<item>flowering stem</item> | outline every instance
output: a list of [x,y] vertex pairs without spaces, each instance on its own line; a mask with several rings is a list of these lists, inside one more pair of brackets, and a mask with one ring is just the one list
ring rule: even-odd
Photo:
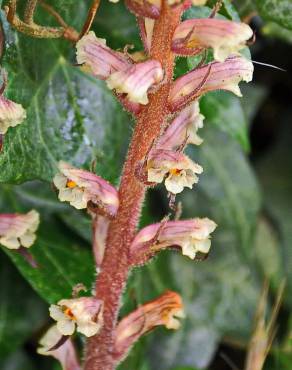
[[164,84],[154,93],[150,96],[148,105],[144,107],[138,117],[137,122],[129,149],[127,159],[125,163],[119,191],[120,205],[116,218],[110,223],[104,260],[101,267],[101,271],[96,280],[96,297],[104,301],[104,324],[100,334],[89,339],[86,349],[85,370],[113,370],[117,365],[111,355],[114,343],[114,332],[116,325],[122,293],[126,283],[130,267],[129,254],[129,247],[134,237],[139,219],[142,203],[144,199],[146,188],[135,176],[135,172],[138,162],[143,160],[154,140],[159,136],[167,112],[167,100],[171,81],[173,76],[174,56],[171,50],[171,40],[175,29],[179,23],[182,7],[170,8],[164,0],[159,19],[155,22],[150,57],[160,62],[165,72]]

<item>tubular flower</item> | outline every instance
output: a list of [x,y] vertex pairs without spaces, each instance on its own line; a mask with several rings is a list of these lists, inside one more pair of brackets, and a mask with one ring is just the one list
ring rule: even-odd
[[116,360],[120,360],[123,359],[133,344],[144,334],[148,332],[157,326],[163,325],[168,329],[177,329],[181,326],[178,318],[184,318],[183,304],[180,295],[171,291],[167,291],[158,298],[143,305],[127,316],[118,324],[116,331],[115,338],[114,355]]
[[250,82],[252,80],[253,70],[253,66],[252,62],[240,56],[231,56],[223,63],[215,62],[210,63],[200,68],[198,68],[177,79],[173,84],[169,96],[169,108],[173,111],[179,110],[191,101],[199,97],[208,91],[219,90],[225,90],[233,92],[236,96],[242,96],[238,85],[240,81]]
[[149,182],[158,183],[165,181],[165,186],[168,191],[173,194],[177,194],[183,191],[184,187],[192,188],[193,184],[198,182],[198,178],[195,174],[201,174],[203,170],[201,166],[195,163],[188,157],[182,153],[169,150],[156,149],[152,152],[147,162],[147,174]]
[[59,300],[58,305],[51,305],[49,309],[51,318],[57,321],[57,327],[60,333],[65,336],[74,334],[75,329],[86,336],[89,337],[97,334],[101,327],[103,322],[103,305],[102,301],[91,297],[82,297],[80,298]]
[[59,361],[61,365],[63,370],[80,370],[81,368],[79,364],[74,346],[70,339],[67,340],[61,345],[56,349],[51,349],[62,341],[63,336],[58,330],[56,325],[53,325],[45,334],[41,339],[39,343],[39,346],[36,352],[42,355],[49,356],[53,357]]
[[148,60],[148,61],[136,64],[131,66],[127,69],[123,71],[119,71],[111,74],[107,80],[107,84],[110,89],[115,89],[117,93],[127,94],[127,97],[131,102],[138,103],[145,105],[148,104],[148,98],[147,93],[149,88],[154,85],[162,81],[163,77],[163,70],[160,63],[154,60]]
[[60,201],[67,201],[73,206],[78,209],[83,209],[87,207],[88,202],[91,202],[103,210],[110,215],[115,215],[119,205],[118,193],[116,189],[106,181],[100,177],[88,171],[76,168],[62,161],[59,164],[60,173],[56,174],[53,180],[54,184],[59,191],[59,197]]
[[0,135],[2,135],[6,133],[9,127],[14,127],[22,123],[26,118],[26,112],[22,106],[22,105],[16,103],[8,99],[7,99],[2,95],[0,95]]
[[210,234],[215,230],[216,226],[215,222],[207,218],[196,218],[190,220],[168,221],[164,223],[159,223],[150,225],[144,228],[136,235],[130,248],[130,253],[134,261],[138,262],[145,257],[150,257],[158,251],[170,247],[176,247],[181,248],[182,254],[194,260],[198,252],[206,254],[208,253],[211,245]]
[[97,38],[94,32],[90,31],[87,35],[83,36],[77,43],[76,46],[77,50],[76,55],[78,64],[82,64],[87,69],[96,77],[103,80],[107,79],[111,74],[118,71],[127,69],[131,64],[129,60],[123,53],[115,51],[106,46],[106,39]]
[[34,209],[26,214],[0,214],[0,244],[10,249],[18,249],[22,247],[29,248],[34,242],[36,238],[35,233],[38,227],[39,223],[39,214]]
[[176,118],[172,121],[159,140],[157,144],[157,147],[165,149],[176,149],[183,144],[189,144],[200,145],[203,141],[197,134],[198,129],[203,127],[204,116],[200,113],[199,104],[197,100],[179,113]]
[[253,31],[247,24],[225,20],[210,18],[204,19],[192,19],[184,21],[176,28],[173,38],[172,45],[172,50],[176,53],[182,55],[195,55],[200,53],[207,48],[212,48],[214,52],[214,59],[218,61],[223,62],[228,56],[237,52],[246,46],[246,42],[253,36]]
[[137,16],[146,17],[150,18],[155,19],[159,18],[161,5],[161,0],[126,0],[126,4],[129,9]]

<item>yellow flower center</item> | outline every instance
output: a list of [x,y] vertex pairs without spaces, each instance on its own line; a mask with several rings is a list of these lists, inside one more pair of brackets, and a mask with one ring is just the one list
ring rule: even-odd
[[186,47],[189,48],[195,48],[201,46],[200,43],[196,38],[193,38],[187,42]]
[[169,172],[171,175],[179,175],[182,170],[181,169],[173,168],[174,169],[170,169]]
[[71,188],[75,188],[77,186],[76,182],[72,181],[74,180],[69,180],[68,178],[66,185],[66,187]]
[[63,312],[64,312],[64,314],[72,320],[76,320],[76,318],[73,313],[71,309],[67,307],[68,308],[65,308]]

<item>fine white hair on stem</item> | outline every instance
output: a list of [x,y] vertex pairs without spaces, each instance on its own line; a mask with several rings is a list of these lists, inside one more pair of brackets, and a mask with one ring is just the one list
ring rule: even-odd
[[269,67],[273,69],[279,70],[283,72],[287,72],[288,71],[284,69],[274,65],[270,64],[257,61],[252,60],[251,59],[252,63],[260,65]]

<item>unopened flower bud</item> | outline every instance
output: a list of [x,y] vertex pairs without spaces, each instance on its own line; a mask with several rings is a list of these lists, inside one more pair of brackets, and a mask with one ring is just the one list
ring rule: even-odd
[[201,166],[195,163],[188,157],[182,153],[168,150],[157,149],[157,150],[152,151],[147,162],[147,171],[148,181],[152,183],[162,183],[165,179],[165,186],[168,191],[173,194],[177,194],[183,191],[184,187],[192,188],[193,184],[198,182],[198,178],[195,174],[201,174],[203,170]]
[[56,349],[51,349],[62,340],[63,335],[58,330],[56,325],[53,325],[45,334],[41,339],[39,343],[39,348],[37,349],[37,353],[42,355],[49,356],[53,357],[60,362],[63,370],[80,370],[81,368],[78,361],[76,351],[72,342],[69,338],[61,345]]
[[169,107],[171,111],[177,111],[191,101],[196,99],[209,91],[220,90],[225,90],[233,92],[236,96],[242,96],[238,85],[240,81],[250,82],[252,80],[253,72],[253,66],[252,62],[241,56],[232,56],[221,63],[217,62],[213,62],[202,67],[194,70],[179,78],[173,83],[169,96]]
[[51,305],[49,309],[51,318],[57,321],[57,327],[60,333],[65,336],[74,334],[75,329],[88,337],[92,336],[98,333],[103,323],[103,301],[90,297],[80,297],[82,298],[64,299],[60,300],[57,305]]
[[138,22],[140,27],[141,32],[141,36],[145,51],[149,54],[150,52],[152,41],[153,32],[155,23],[154,19],[148,18],[144,18],[140,17],[142,18],[138,18]]
[[127,316],[119,323],[116,330],[115,339],[114,356],[117,361],[123,359],[133,344],[144,334],[148,332],[157,326],[164,326],[168,329],[177,329],[181,326],[178,318],[184,318],[183,304],[180,295],[171,291],[167,291],[158,298],[143,305]]
[[18,249],[22,247],[29,248],[34,242],[36,238],[35,233],[38,227],[39,223],[39,214],[34,209],[26,214],[0,214],[0,244],[10,249]]
[[161,65],[158,61],[152,60],[148,60],[148,61],[135,64],[131,66],[125,70],[116,72],[111,74],[107,80],[107,84],[110,89],[115,89],[116,93],[127,94],[127,97],[131,102],[138,103],[145,105],[148,104],[148,98],[147,93],[150,87],[161,82],[163,79],[164,74]]
[[112,216],[116,214],[119,204],[118,194],[116,189],[106,181],[100,177],[88,171],[76,168],[62,161],[59,164],[60,173],[56,174],[53,180],[54,184],[59,191],[59,197],[60,201],[67,201],[73,206],[78,209],[82,209],[86,208],[89,202],[90,202],[99,207],[107,213]]
[[211,245],[210,234],[215,230],[216,226],[215,222],[207,218],[196,218],[188,220],[168,221],[164,223],[158,223],[147,226],[137,233],[130,248],[130,254],[133,260],[138,262],[148,256],[151,257],[157,252],[163,249],[171,247],[180,248],[183,254],[194,260],[198,252],[205,254],[208,253]]
[[105,39],[97,38],[94,32],[90,31],[87,35],[83,36],[76,44],[77,52],[76,54],[77,58],[77,62],[87,69],[96,77],[103,80],[108,78],[114,72],[127,69],[131,64],[129,60],[123,53],[115,51],[108,47]]
[[6,98],[2,95],[0,95],[0,135],[2,135],[6,133],[9,127],[14,127],[22,123],[26,118],[26,112],[22,106],[22,105],[16,103]]
[[203,127],[204,116],[200,113],[199,104],[197,100],[178,113],[178,114],[165,131],[159,140],[157,144],[157,148],[173,150],[179,147],[183,144],[189,144],[200,145],[203,141],[197,134],[198,129]]
[[214,52],[214,59],[218,61],[223,62],[228,56],[237,52],[246,46],[247,41],[253,36],[253,31],[247,24],[226,20],[210,18],[204,19],[192,19],[184,21],[176,28],[173,38],[172,45],[172,50],[179,55],[195,55],[200,53],[207,48],[212,48]]
[[98,268],[101,266],[103,259],[105,251],[106,245],[106,240],[107,236],[108,228],[110,221],[109,219],[103,216],[99,215],[98,215],[94,218],[93,223],[93,250],[95,258],[96,265]]

